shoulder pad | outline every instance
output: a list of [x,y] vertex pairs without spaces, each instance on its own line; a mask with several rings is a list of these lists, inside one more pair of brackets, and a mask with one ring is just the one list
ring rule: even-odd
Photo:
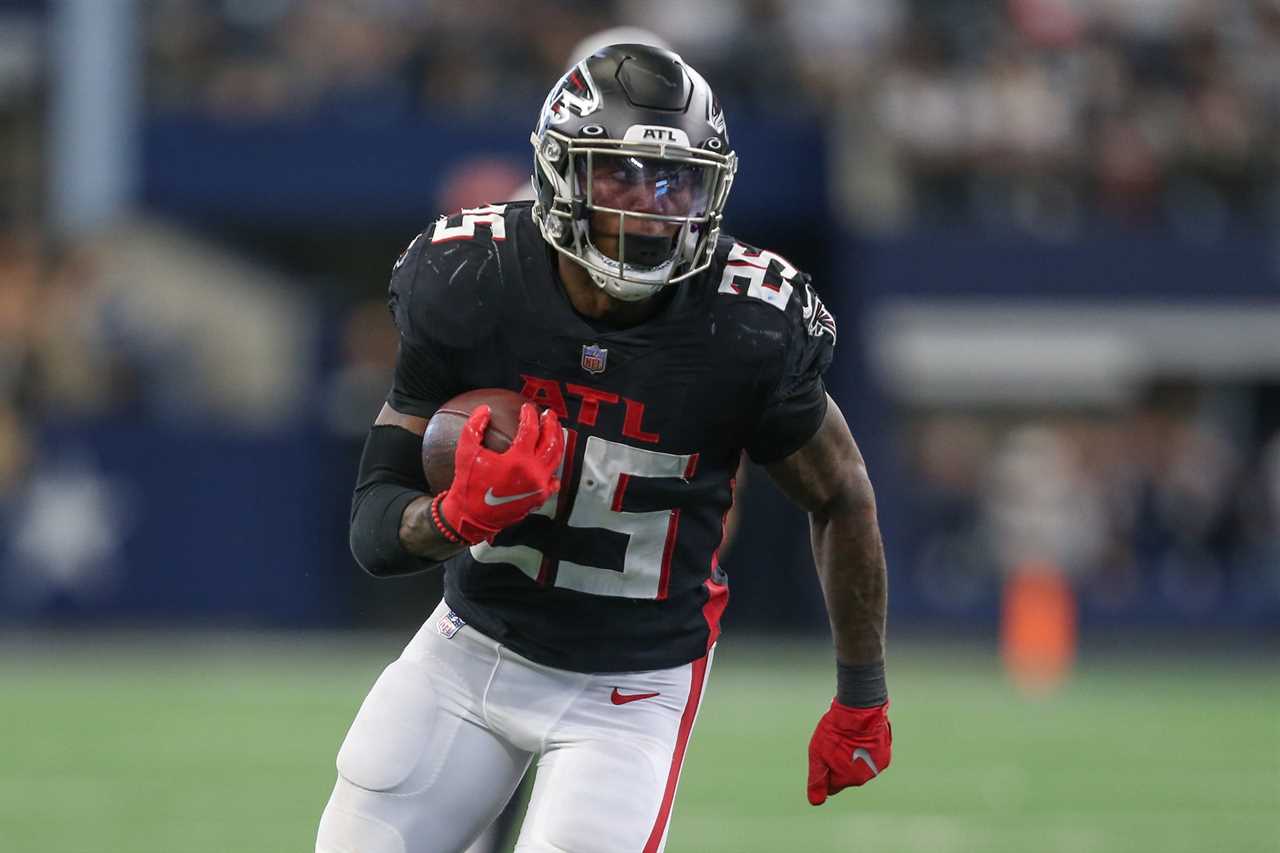
[[713,271],[717,276],[717,315],[724,320],[734,361],[760,371],[770,384],[769,406],[798,395],[810,395],[832,361],[837,329],[834,319],[819,298],[808,276],[779,255],[731,239],[719,246]]
[[502,281],[499,246],[506,239],[511,223],[506,204],[460,210],[451,216],[443,216],[413,239],[394,265],[388,295],[389,308],[401,334],[412,342],[459,346],[484,334],[497,317]]
[[451,215],[443,215],[424,233],[432,245],[462,241],[486,243],[501,242],[507,238],[508,204],[497,204],[473,208],[465,208]]
[[791,303],[798,277],[807,278],[785,258],[771,251],[760,249],[732,238],[723,238],[717,248],[713,269],[718,273],[717,292],[730,297],[742,297],[763,303],[785,313]]
[[[802,332],[812,337],[829,336],[832,345],[836,340],[836,324],[831,312],[823,305],[814,288],[809,275],[799,270],[781,255],[726,237],[718,245],[713,268],[718,299],[735,306],[769,307],[774,311],[750,311],[756,324],[766,324],[783,328],[789,335]],[[745,312],[740,309],[733,313],[740,315]]]

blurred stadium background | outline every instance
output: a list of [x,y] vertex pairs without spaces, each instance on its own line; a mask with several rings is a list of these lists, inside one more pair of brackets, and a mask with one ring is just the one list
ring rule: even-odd
[[1273,0],[619,0],[599,2],[468,0],[0,0],[0,658],[0,849],[7,851],[307,851],[332,778],[332,759],[364,691],[440,595],[436,577],[377,582],[362,576],[346,551],[346,513],[360,445],[387,385],[396,342],[382,299],[391,262],[437,213],[505,198],[529,173],[527,136],[541,100],[580,37],[622,22],[654,29],[702,71],[723,98],[742,168],[729,208],[730,231],[811,271],[842,326],[829,388],[849,416],[877,484],[891,575],[891,683],[898,744],[892,773],[815,811],[803,801],[804,744],[833,686],[828,643],[803,520],[756,470],[747,471],[740,531],[725,562],[734,581],[727,631],[675,810],[670,851],[1280,851],[1280,2]]

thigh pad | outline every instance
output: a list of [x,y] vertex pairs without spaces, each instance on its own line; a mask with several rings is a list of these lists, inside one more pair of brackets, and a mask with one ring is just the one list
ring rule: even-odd
[[380,676],[361,707],[338,754],[337,771],[352,784],[370,791],[412,793],[429,787],[436,779],[461,722],[456,716],[442,713],[440,698],[427,668],[417,662],[400,659],[389,665]]

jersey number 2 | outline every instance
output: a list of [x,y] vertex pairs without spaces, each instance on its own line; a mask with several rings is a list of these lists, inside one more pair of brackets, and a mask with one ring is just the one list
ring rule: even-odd
[[[679,455],[638,448],[592,436],[587,440],[575,497],[567,522],[567,536],[574,529],[600,529],[628,536],[623,563],[620,569],[582,564],[560,558],[554,585],[590,594],[641,599],[665,599],[681,510],[675,509],[634,512],[621,509],[632,477],[692,479],[697,465],[698,454]],[[537,581],[544,569],[545,556],[540,550],[526,545],[494,546],[482,542],[470,550],[478,562],[512,564]],[[553,497],[533,514],[553,518],[557,517],[559,495]]]

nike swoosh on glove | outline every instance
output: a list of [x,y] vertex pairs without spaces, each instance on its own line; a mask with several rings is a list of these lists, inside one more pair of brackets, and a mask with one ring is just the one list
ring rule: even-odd
[[483,447],[482,440],[492,413],[487,405],[477,406],[462,429],[455,452],[455,474],[451,485],[432,500],[432,518],[447,539],[473,544],[490,539],[500,531],[522,520],[559,490],[557,474],[563,454],[563,433],[555,412],[547,409],[540,418],[534,405],[525,402],[521,409],[517,431],[508,449],[499,453]]
[[829,797],[848,787],[863,785],[883,772],[891,762],[892,729],[887,714],[889,703],[869,708],[850,707],[833,700],[830,708],[817,724],[809,745],[808,801],[813,805],[820,805]]

